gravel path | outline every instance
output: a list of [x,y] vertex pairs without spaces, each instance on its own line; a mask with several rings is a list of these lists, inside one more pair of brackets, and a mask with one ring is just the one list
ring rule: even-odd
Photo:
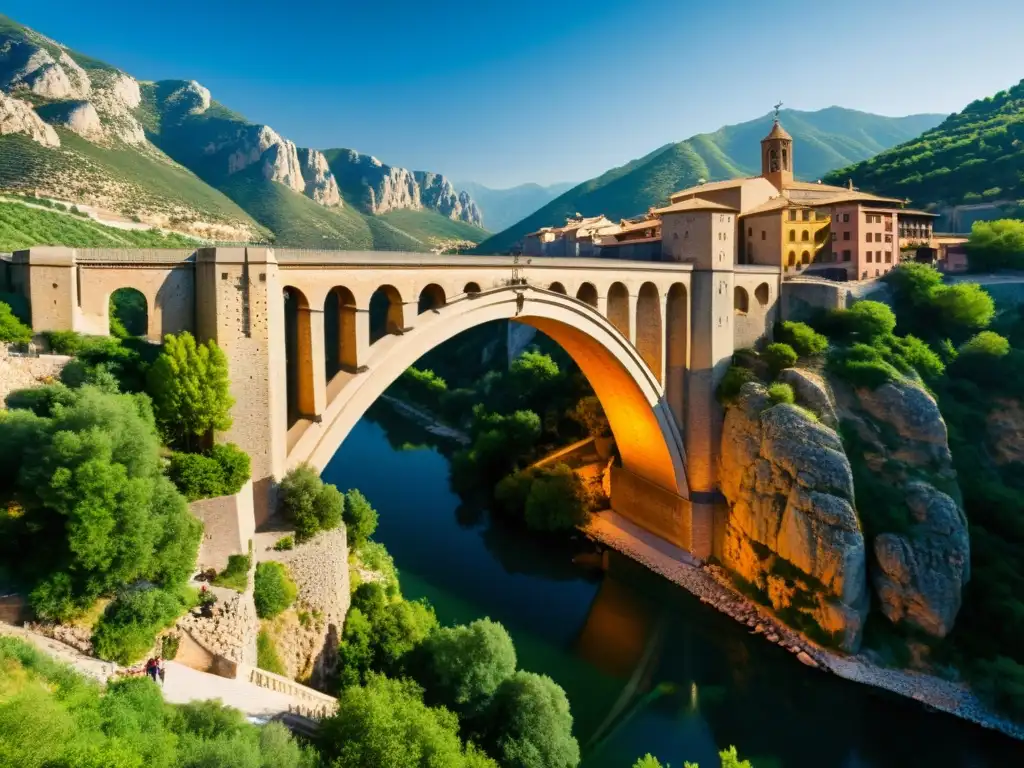
[[847,656],[819,646],[775,619],[766,609],[747,599],[732,587],[725,572],[716,566],[699,565],[684,551],[668,544],[611,511],[594,515],[584,532],[593,539],[633,559],[692,593],[699,599],[749,627],[752,632],[790,651],[805,665],[824,670],[849,680],[881,688],[1018,739],[1024,739],[1024,728],[994,713],[964,685],[926,674],[880,667],[861,656]]

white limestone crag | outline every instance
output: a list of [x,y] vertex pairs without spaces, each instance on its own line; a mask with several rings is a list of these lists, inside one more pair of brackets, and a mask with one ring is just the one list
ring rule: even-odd
[[0,135],[13,134],[22,134],[26,135],[35,142],[45,147],[55,148],[60,146],[60,140],[54,128],[42,120],[29,103],[0,92]]
[[107,138],[107,132],[101,121],[100,117],[93,104],[88,101],[75,101],[66,103],[62,112],[49,117],[51,124],[59,125],[91,141],[99,142]]
[[41,97],[58,100],[87,98],[91,90],[91,81],[86,72],[63,49],[57,59],[45,48],[27,41],[9,39],[0,44],[0,89],[11,92],[23,89]]
[[342,206],[342,197],[337,183],[322,152],[311,149],[298,149],[298,155],[302,173],[305,183],[304,193],[316,202],[327,207]]

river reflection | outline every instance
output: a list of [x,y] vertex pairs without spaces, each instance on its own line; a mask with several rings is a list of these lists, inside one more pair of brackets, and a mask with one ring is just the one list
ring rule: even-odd
[[677,768],[686,760],[715,768],[717,747],[733,744],[757,768],[906,768],[910,766],[973,768],[1024,766],[1022,745],[940,714],[930,714],[912,702],[836,679],[798,664],[785,651],[747,634],[743,628],[634,562],[612,553],[606,573],[597,575],[571,562],[581,543],[546,543],[492,520],[482,507],[464,502],[449,489],[447,447],[437,445],[434,437],[400,419],[387,407],[379,404],[358,424],[323,473],[343,490],[358,486],[381,514],[376,538],[386,545],[400,570],[403,591],[409,598],[428,597],[443,623],[460,623],[487,616],[502,622],[514,638],[521,668],[550,675],[568,692],[586,768],[626,768],[647,751]]

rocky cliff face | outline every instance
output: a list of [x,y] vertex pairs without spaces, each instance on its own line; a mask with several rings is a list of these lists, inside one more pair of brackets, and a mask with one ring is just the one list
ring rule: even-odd
[[56,100],[83,99],[89,96],[92,85],[87,73],[63,50],[56,57],[46,48],[27,41],[8,40],[0,41],[0,88],[9,92],[24,90],[37,96]]
[[434,210],[451,219],[482,226],[483,220],[479,209],[467,193],[457,191],[449,180],[442,175],[429,172],[414,171],[386,165],[376,158],[347,149],[329,151],[331,168],[347,195],[368,213],[381,214],[400,209],[423,210]]
[[305,182],[304,193],[319,204],[326,206],[340,206],[342,202],[340,191],[337,183],[322,152],[310,149],[299,149],[298,155],[303,177]]
[[848,453],[857,477],[862,518],[871,522],[871,576],[879,609],[893,624],[909,626],[940,639],[950,632],[960,608],[962,592],[970,577],[970,552],[967,520],[959,501],[959,490],[947,440],[946,426],[935,400],[920,385],[908,380],[887,383],[876,389],[858,388],[853,390],[837,381],[834,385]]
[[19,99],[9,97],[0,90],[0,136],[7,134],[23,134],[27,136],[33,141],[45,147],[55,148],[60,146],[60,140],[55,130],[38,116],[30,104]]
[[750,382],[744,386],[737,402],[726,410],[720,468],[721,487],[730,507],[723,540],[723,564],[758,591],[785,619],[808,632],[852,652],[858,648],[868,607],[865,540],[854,508],[853,475],[838,435],[801,409],[787,404],[772,405],[763,386]]

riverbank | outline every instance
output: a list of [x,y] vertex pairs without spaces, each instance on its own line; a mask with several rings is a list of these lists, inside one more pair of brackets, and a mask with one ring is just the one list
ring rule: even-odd
[[751,632],[792,652],[801,663],[836,675],[842,678],[888,691],[918,701],[924,705],[1024,741],[1024,727],[998,715],[964,685],[926,674],[880,667],[862,656],[847,656],[820,646],[782,623],[761,606],[748,599],[733,587],[724,570],[716,566],[699,564],[686,553],[655,537],[609,510],[594,516],[583,532],[590,538],[627,556],[688,591],[700,600],[748,627]]
[[462,445],[468,445],[472,442],[470,437],[464,432],[446,424],[429,412],[407,402],[386,394],[381,394],[380,400],[387,402],[395,411],[412,421],[429,433],[435,436],[455,441]]

